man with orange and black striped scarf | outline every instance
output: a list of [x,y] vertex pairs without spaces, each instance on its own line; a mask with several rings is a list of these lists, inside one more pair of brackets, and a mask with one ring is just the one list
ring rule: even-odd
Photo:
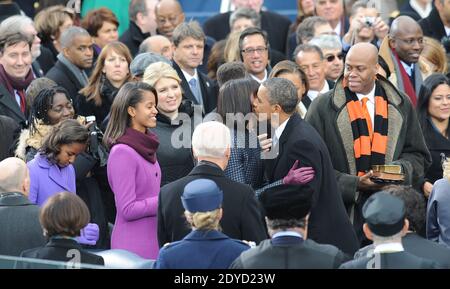
[[404,93],[399,91],[388,81],[381,76],[377,75],[378,63],[377,48],[369,43],[358,43],[349,50],[346,60],[344,76],[336,82],[335,88],[329,92],[318,97],[311,105],[306,116],[306,120],[315,127],[324,140],[328,147],[342,196],[358,236],[362,242],[363,236],[362,229],[363,221],[361,210],[362,206],[371,194],[382,189],[383,185],[375,183],[371,180],[371,165],[400,164],[405,177],[404,184],[418,187],[418,181],[432,161],[427,148],[414,110],[408,97]]

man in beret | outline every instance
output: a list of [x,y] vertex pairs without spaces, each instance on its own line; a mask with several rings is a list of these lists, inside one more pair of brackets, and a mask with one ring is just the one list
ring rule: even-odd
[[[445,268],[450,269],[450,248],[444,245],[426,239],[419,234],[422,232],[425,226],[426,206],[426,201],[423,196],[413,188],[409,186],[405,186],[391,185],[383,190],[398,197],[404,201],[406,211],[405,216],[409,222],[409,228],[407,233],[402,239],[402,244],[405,251],[419,257],[435,261],[442,267]],[[372,257],[374,254],[374,245],[372,244],[362,248],[355,254],[354,259],[357,259],[367,257]]]
[[187,222],[192,226],[192,231],[180,241],[171,243],[161,248],[155,268],[160,269],[226,269],[244,251],[249,249],[249,245],[239,240],[232,239],[219,231],[219,222],[222,218],[223,214],[222,204],[223,198],[223,192],[212,179],[196,179],[187,184],[184,189],[181,199],[185,212],[184,212]]
[[260,201],[265,211],[267,227],[271,238],[262,242],[256,247],[244,252],[235,260],[231,266],[232,269],[329,269],[338,268],[340,264],[346,260],[344,253],[334,246],[319,244],[308,238],[308,221],[311,208],[313,193],[313,189],[308,185],[297,186],[295,185],[280,185],[268,189],[261,193],[260,197]]
[[409,226],[409,222],[405,217],[406,212],[404,202],[399,198],[384,191],[381,191],[368,198],[362,209],[363,216],[367,222],[363,226],[364,233],[368,239],[374,241],[374,256],[351,261],[343,264],[340,268],[343,269],[426,269],[439,268],[437,263],[413,255],[405,251],[402,244],[402,238],[407,233]]

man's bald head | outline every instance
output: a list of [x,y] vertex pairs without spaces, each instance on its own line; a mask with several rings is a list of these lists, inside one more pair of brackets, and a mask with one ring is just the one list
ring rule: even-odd
[[420,54],[423,49],[423,32],[419,24],[412,18],[408,16],[399,16],[392,22],[389,35],[389,46],[394,50],[395,50],[401,60],[409,64],[418,62]]
[[18,158],[11,157],[4,160],[0,162],[0,193],[13,192],[18,192],[28,195],[29,189],[29,182],[30,184],[28,169],[24,161]]
[[378,50],[372,43],[358,43],[351,47],[347,55],[345,65],[344,76],[349,88],[352,92],[359,93],[366,95],[373,89],[375,82],[378,69]]
[[145,40],[141,44],[139,48],[139,55],[140,53],[151,52],[156,53],[162,55],[167,58],[167,59],[172,60],[173,54],[173,46],[171,42],[167,37],[160,35],[155,35],[149,37]]
[[348,57],[355,58],[361,58],[365,60],[368,64],[372,65],[376,65],[378,62],[378,50],[376,46],[370,43],[364,42],[360,43],[358,43],[352,46],[348,52],[347,55],[346,59],[350,58]]

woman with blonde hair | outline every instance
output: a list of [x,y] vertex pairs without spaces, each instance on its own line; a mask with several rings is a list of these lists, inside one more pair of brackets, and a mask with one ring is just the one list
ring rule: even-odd
[[127,46],[120,42],[112,42],[105,46],[99,56],[96,64],[87,86],[80,91],[75,104],[77,111],[80,115],[86,116],[95,115],[97,123],[103,122],[109,112],[115,96],[123,84],[131,80],[131,76],[129,68],[132,58],[129,50]]
[[227,269],[236,258],[244,251],[250,248],[248,245],[241,241],[232,239],[221,232],[219,223],[223,215],[222,203],[223,199],[223,192],[214,181],[207,179],[196,179],[187,184],[184,188],[181,200],[185,211],[184,215],[192,230],[186,237],[180,241],[174,242],[162,248],[155,264],[156,269]]
[[445,49],[442,44],[438,41],[432,38],[428,37],[424,37],[424,48],[420,55],[419,63],[425,75],[425,78],[434,73],[438,73],[447,74],[448,65],[447,60]]
[[[182,147],[175,146],[172,142],[172,136],[175,130],[184,125],[188,125],[187,129],[192,135],[192,127],[190,122],[183,123],[183,116],[191,117],[193,112],[192,103],[188,100],[182,101],[181,79],[171,65],[163,62],[157,62],[148,66],[144,73],[143,82],[147,83],[155,88],[157,94],[158,104],[157,127],[151,130],[159,137],[161,145],[158,151],[158,160],[161,168],[162,174],[161,186],[176,180],[185,176],[193,169],[194,163],[190,146]],[[184,114],[180,115],[181,111]]]

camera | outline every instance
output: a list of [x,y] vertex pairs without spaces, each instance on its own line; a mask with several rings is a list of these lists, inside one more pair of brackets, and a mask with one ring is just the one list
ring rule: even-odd
[[371,27],[373,26],[371,25],[373,25],[375,21],[375,17],[365,17],[365,18],[364,22],[366,26]]
[[103,135],[102,131],[99,129],[96,123],[96,116],[86,116],[86,123],[90,123],[89,128],[88,126],[90,140],[89,145],[88,151],[93,157],[99,161],[99,166],[105,166],[107,162],[108,154],[107,150],[103,147],[102,143]]

